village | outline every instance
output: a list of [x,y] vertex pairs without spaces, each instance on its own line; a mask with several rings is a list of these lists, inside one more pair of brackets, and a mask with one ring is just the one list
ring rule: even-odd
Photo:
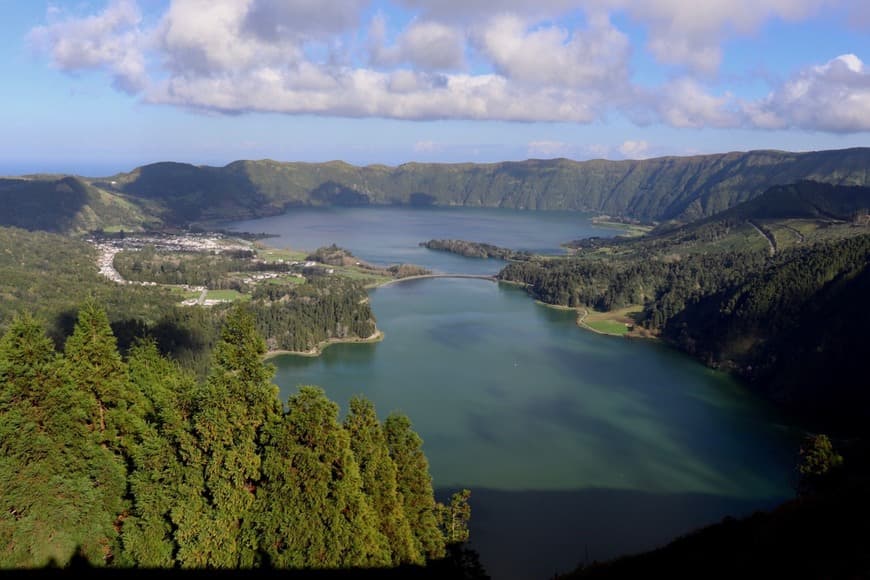
[[[325,274],[334,274],[334,269],[312,260],[293,260],[279,257],[269,260],[260,257],[258,248],[250,241],[230,237],[220,233],[196,233],[174,234],[166,233],[128,234],[113,235],[94,235],[87,239],[98,251],[97,264],[100,274],[118,284],[136,284],[144,286],[159,286],[158,282],[128,280],[115,268],[115,258],[122,251],[140,251],[147,248],[166,253],[193,252],[217,255],[227,252],[249,252],[253,254],[252,260],[261,264],[275,264],[277,269],[246,273],[240,280],[243,284],[251,285],[284,277],[292,277],[301,281],[305,281],[304,270],[318,269]],[[187,306],[212,306],[216,304],[233,301],[233,298],[224,297],[216,298],[209,297],[209,290],[206,286],[181,284],[172,286],[187,293],[198,293],[196,297],[183,299],[180,304]],[[269,256],[275,252],[266,252]]]

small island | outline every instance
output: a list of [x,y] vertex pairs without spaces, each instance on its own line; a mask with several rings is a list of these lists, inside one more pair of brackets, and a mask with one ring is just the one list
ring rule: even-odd
[[530,253],[525,251],[519,251],[501,247],[486,243],[476,242],[454,239],[443,239],[439,240],[434,239],[424,242],[420,242],[420,246],[433,250],[444,251],[468,257],[487,259],[492,258],[511,261],[528,260],[534,256]]

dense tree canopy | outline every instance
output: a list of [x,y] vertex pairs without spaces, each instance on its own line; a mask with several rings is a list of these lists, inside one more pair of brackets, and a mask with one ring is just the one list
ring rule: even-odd
[[319,387],[303,387],[283,406],[263,356],[267,349],[251,311],[239,305],[226,314],[207,378],[201,379],[160,354],[154,339],[139,340],[121,357],[104,308],[91,299],[79,309],[75,327],[61,354],[38,321],[26,313],[14,318],[0,342],[0,568],[28,568],[68,564],[74,556],[101,567],[250,569],[266,565],[281,568],[371,568],[426,564],[445,555],[446,538],[436,518],[450,508],[436,504],[421,441],[406,419],[392,418],[381,424],[370,401],[356,399],[343,423],[338,408]]

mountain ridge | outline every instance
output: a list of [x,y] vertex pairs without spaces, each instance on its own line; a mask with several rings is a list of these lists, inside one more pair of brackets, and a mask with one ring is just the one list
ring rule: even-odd
[[[672,219],[688,221],[716,213],[762,193],[766,188],[807,179],[839,185],[869,185],[870,147],[797,153],[772,150],[761,150],[689,156],[670,156],[639,160],[599,160],[577,161],[563,158],[485,163],[405,163],[397,166],[373,165],[356,166],[342,161],[320,163],[265,160],[237,160],[222,167],[173,164],[174,171],[183,166],[198,179],[208,181],[222,175],[231,181],[209,189],[208,195],[236,199],[235,209],[270,214],[298,205],[362,205],[407,204],[593,211],[628,216],[649,221]],[[159,183],[167,200],[189,192],[189,184],[165,174],[166,164],[147,165],[114,177],[119,191],[134,195]],[[205,211],[200,218],[220,217],[221,211]]]
[[[77,233],[100,228],[140,229],[148,225],[187,226],[276,215],[300,206],[391,205],[493,207],[527,210],[561,210],[591,212],[651,222],[676,221],[684,223],[708,217],[760,195],[770,188],[808,180],[835,185],[870,185],[870,147],[801,152],[759,150],[687,156],[669,156],[640,160],[573,160],[562,158],[486,163],[432,163],[410,162],[395,166],[377,164],[358,166],[339,160],[324,162],[284,162],[267,159],[234,161],[223,166],[199,165],[170,161],[149,164],[109,176],[92,178],[50,175],[0,180],[0,199],[9,210],[0,224],[33,228],[33,191],[53,204],[68,200],[58,191],[52,200],[48,192],[62,180],[75,180],[90,192],[57,218],[58,225],[40,223],[43,229]],[[90,207],[86,220],[75,216]],[[103,204],[88,201],[102,198]]]

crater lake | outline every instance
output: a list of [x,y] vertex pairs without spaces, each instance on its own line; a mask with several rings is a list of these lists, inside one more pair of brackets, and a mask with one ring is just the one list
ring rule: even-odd
[[[349,399],[360,394],[373,401],[382,419],[393,410],[407,415],[422,439],[439,499],[462,487],[472,490],[471,546],[479,552],[483,566],[494,579],[545,579],[589,562],[654,548],[700,526],[773,506],[792,496],[799,433],[757,397],[729,377],[657,342],[597,335],[576,326],[576,313],[537,304],[519,287],[482,280],[441,278],[407,281],[371,290],[371,304],[384,340],[373,344],[333,344],[318,357],[282,356],[271,358],[284,401],[302,384],[320,385],[346,412]],[[263,241],[275,247],[308,250],[335,243],[364,260],[381,265],[412,262],[442,273],[496,273],[505,263],[463,257],[418,247],[419,242],[434,238],[454,238],[543,253],[561,253],[560,243],[589,236],[611,236],[619,231],[595,227],[588,215],[566,212],[527,212],[495,209],[366,207],[362,208],[294,209],[282,216],[232,223],[231,230],[274,235]]]

